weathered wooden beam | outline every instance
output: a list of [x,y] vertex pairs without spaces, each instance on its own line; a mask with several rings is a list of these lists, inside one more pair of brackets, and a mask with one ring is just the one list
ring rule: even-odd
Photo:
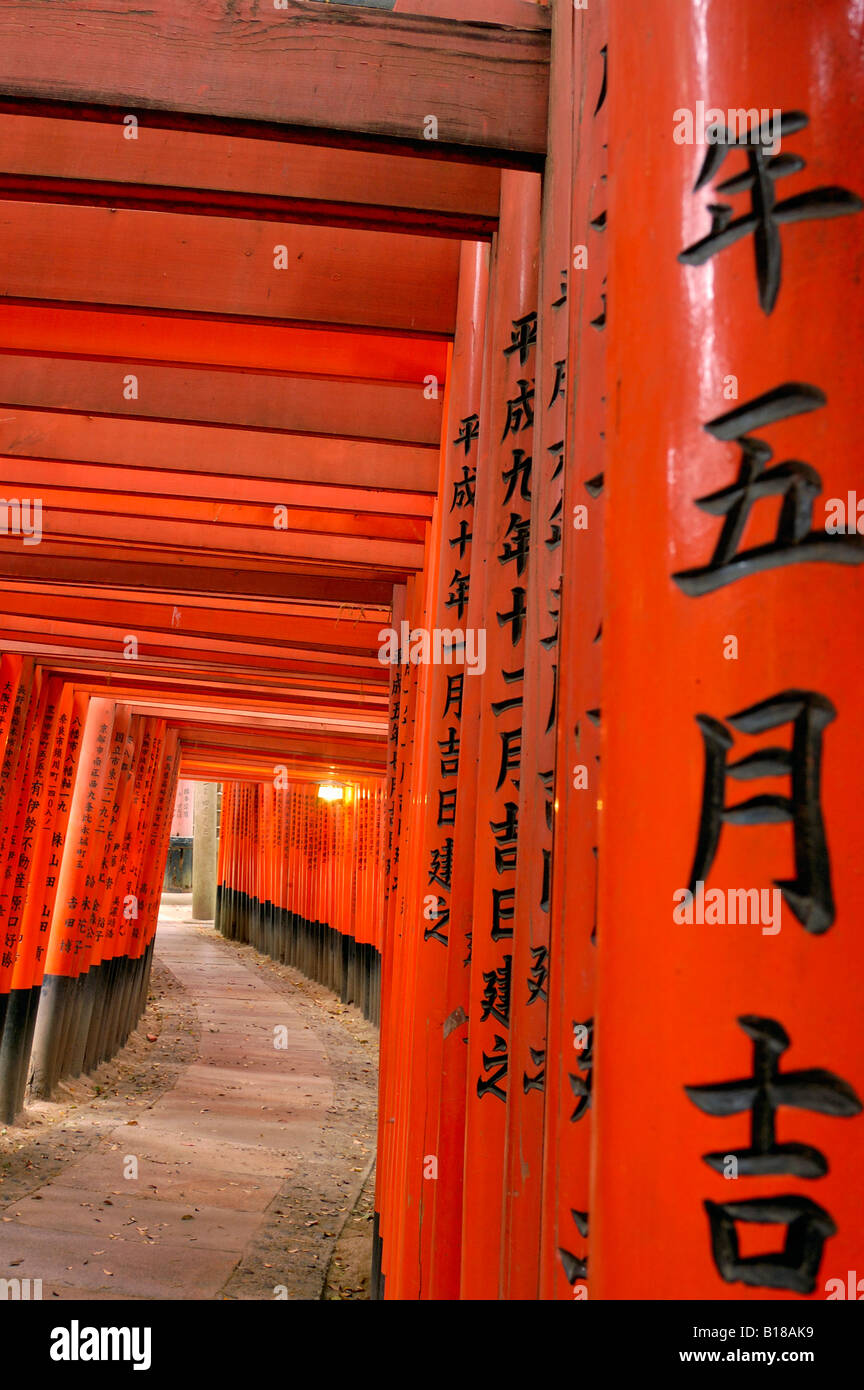
[[[12,97],[112,107],[145,120],[147,111],[179,113],[192,117],[256,123],[290,133],[303,132],[370,143],[396,140],[433,157],[457,149],[514,162],[536,162],[545,150],[548,97],[549,33],[539,12],[512,23],[465,21],[300,0],[260,11],[255,0],[207,0],[181,7],[176,0],[152,0],[147,10],[134,9],[120,0],[64,0],[62,7],[39,0],[1,0],[0,11],[0,90]],[[437,139],[423,138],[431,116],[437,120]]]
[[550,16],[547,8],[548,0],[342,0],[345,4],[366,6],[388,10],[400,14],[409,14],[450,20],[492,22],[525,28],[550,29]]

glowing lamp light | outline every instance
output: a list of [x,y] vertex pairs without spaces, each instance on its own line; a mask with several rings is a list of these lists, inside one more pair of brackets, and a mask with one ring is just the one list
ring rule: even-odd
[[343,800],[345,791],[344,786],[328,783],[318,785],[318,798],[328,802],[334,802]]

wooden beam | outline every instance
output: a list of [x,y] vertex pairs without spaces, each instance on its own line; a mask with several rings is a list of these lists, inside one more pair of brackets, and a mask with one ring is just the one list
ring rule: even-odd
[[459,249],[457,241],[384,232],[193,216],[178,218],[166,213],[0,201],[0,266],[5,297],[59,303],[125,305],[141,308],[374,328],[448,336],[453,330]]
[[173,604],[123,592],[122,598],[74,589],[65,594],[60,585],[51,588],[49,602],[37,586],[11,585],[7,582],[0,586],[0,613],[38,620],[76,622],[84,632],[97,627],[139,634],[166,633],[176,645],[187,639],[217,639],[221,642],[255,642],[269,645],[277,654],[281,648],[301,649],[377,661],[379,620],[362,621],[356,616],[341,621],[338,608],[305,610],[302,605],[247,603],[226,611],[225,607],[188,603],[177,595]]
[[549,11],[545,7],[550,0],[342,0],[346,4],[367,6],[387,9],[399,14],[408,14],[452,20],[490,22],[524,28],[548,29],[550,25]]
[[[258,123],[292,133],[315,131],[321,136],[374,143],[397,140],[432,157],[459,149],[536,163],[545,150],[548,97],[549,34],[538,14],[532,26],[444,19],[303,0],[284,0],[284,8],[259,9],[255,0],[237,0],[229,7],[216,0],[178,7],[176,0],[152,0],[147,10],[133,10],[119,0],[64,0],[63,6],[47,6],[39,0],[4,0],[0,7],[0,91],[19,98],[108,106],[145,118],[148,110]],[[438,122],[437,139],[424,139],[424,123],[433,114]]]
[[[284,736],[257,732],[243,726],[209,728],[201,725],[187,723],[181,727],[184,741],[190,750],[218,747],[236,747],[240,752],[251,749],[276,753],[285,746]],[[344,737],[337,740],[326,735],[301,737],[296,734],[289,736],[297,753],[319,758],[326,757],[335,762],[361,754],[368,757],[384,756],[387,744],[382,740],[354,740]]]
[[[54,506],[48,497],[42,517],[43,537],[48,540],[83,538],[99,539],[109,533],[113,542],[166,549],[176,556],[181,552],[197,552],[202,558],[221,554],[229,563],[254,557],[267,557],[273,560],[302,560],[323,564],[358,566],[382,574],[390,569],[400,578],[422,567],[424,551],[423,543],[347,536],[339,533],[317,534],[303,530],[276,530],[273,526],[223,525],[218,522],[178,517],[132,516],[118,512],[112,513],[108,530],[103,512],[76,510],[74,494],[70,500],[62,499],[64,505]],[[0,546],[21,543],[15,537],[0,536]]]
[[[180,777],[191,780],[216,781],[246,781],[258,783],[271,780],[275,763],[286,765],[291,779],[318,782],[333,779],[334,760],[320,757],[298,762],[290,747],[278,758],[249,755],[242,757],[236,751],[229,757],[226,751],[206,750],[206,756],[181,744]],[[358,758],[339,763],[339,776],[347,778],[356,775],[366,779],[383,774],[386,749],[376,762],[362,761]]]
[[156,675],[139,662],[131,672],[129,662],[116,660],[97,672],[71,664],[49,667],[50,672],[72,682],[77,689],[100,693],[109,686],[118,700],[135,700],[156,696],[178,702],[188,701],[203,707],[216,709],[236,705],[244,710],[291,711],[310,709],[343,713],[352,709],[374,719],[379,716],[386,723],[388,708],[388,691],[386,685],[371,688],[364,682],[358,684],[341,679],[320,689],[304,678],[291,676],[279,683],[266,676],[257,677],[246,674],[240,680],[230,681],[218,676],[207,680],[197,671],[188,676]]
[[427,494],[317,485],[297,482],[289,483],[220,474],[191,474],[186,472],[50,460],[21,455],[4,457],[0,463],[0,480],[5,491],[19,497],[43,496],[42,488],[85,489],[128,496],[150,495],[163,501],[172,499],[175,509],[191,501],[215,504],[256,504],[271,507],[277,503],[291,509],[308,509],[310,526],[313,516],[326,512],[342,518],[345,513],[369,517],[369,534],[377,533],[377,520],[398,518],[431,519],[434,502]]
[[166,315],[104,308],[85,309],[0,302],[0,341],[10,350],[97,357],[132,358],[164,363],[237,367],[363,379],[423,384],[425,375],[432,373],[444,382],[448,345],[444,340],[348,329],[344,330],[322,329],[308,325],[299,326],[177,314]]
[[360,606],[219,598],[173,594],[149,594],[127,589],[96,589],[66,584],[51,585],[50,598],[44,586],[32,581],[15,582],[7,579],[0,581],[0,610],[51,620],[62,616],[86,625],[94,623],[137,631],[183,633],[242,641],[265,640],[275,648],[289,646],[377,656],[379,630],[390,618],[385,609]]
[[361,227],[488,240],[497,226],[501,174],[497,168],[295,143],[288,149],[277,143],[140,126],[135,141],[120,139],[115,125],[0,113],[0,146],[4,151],[0,197],[143,208],[173,212]]
[[[50,531],[52,515],[59,512],[98,517],[103,525],[103,534],[118,534],[115,523],[121,518],[138,518],[142,537],[162,534],[151,523],[175,523],[214,527],[214,544],[232,545],[233,527],[252,528],[261,533],[267,553],[281,554],[281,536],[293,533],[422,544],[425,539],[425,523],[422,519],[383,515],[367,511],[355,514],[334,509],[320,510],[303,505],[286,508],[278,514],[279,528],[275,528],[276,517],[272,503],[229,503],[185,499],[179,508],[175,498],[154,496],[141,490],[113,493],[86,486],[83,478],[80,485],[67,488],[40,479],[38,493],[42,505],[43,531]],[[35,481],[11,479],[26,496],[36,492]],[[382,551],[382,563],[388,551],[385,545]],[[6,476],[0,464],[0,476]]]
[[360,721],[350,718],[335,718],[317,719],[311,715],[295,719],[263,716],[258,714],[232,710],[210,711],[187,707],[168,701],[135,698],[129,701],[131,712],[144,714],[175,721],[184,720],[187,724],[205,718],[210,728],[219,727],[229,729],[241,724],[252,730],[291,737],[296,732],[307,734],[340,735],[372,740],[386,739],[386,720],[373,721]]
[[257,567],[248,560],[217,564],[214,559],[180,562],[176,553],[125,546],[122,551],[82,540],[52,544],[45,540],[34,550],[0,540],[0,576],[49,584],[55,581],[86,584],[93,587],[112,586],[121,572],[126,584],[144,591],[187,592],[204,595],[228,594],[249,597],[272,597],[282,599],[327,599],[348,604],[389,604],[393,587],[392,578],[373,574],[344,574],[334,568],[322,569],[301,568],[285,565]]
[[200,474],[318,484],[324,486],[350,486],[434,495],[437,485],[438,451],[429,447],[342,439],[338,437],[291,435],[205,425],[176,424],[41,411],[9,406],[0,409],[0,453],[22,457],[103,463],[132,468],[152,467],[157,460],[160,468]]
[[288,669],[323,674],[351,673],[352,677],[381,682],[382,677],[375,651],[347,651],[311,644],[271,644],[265,641],[244,641],[239,637],[200,635],[182,628],[149,631],[140,623],[118,624],[101,622],[96,612],[86,623],[70,608],[71,616],[65,616],[62,600],[57,600],[59,612],[48,619],[25,610],[22,596],[0,601],[0,610],[7,635],[26,634],[31,641],[41,634],[53,644],[98,646],[115,654],[121,653],[128,633],[136,637],[142,658],[157,655],[195,664],[235,664],[242,660],[255,668]]
[[330,377],[292,376],[282,373],[254,373],[235,368],[205,369],[162,365],[127,359],[107,361],[3,352],[0,348],[0,404],[172,422],[183,421],[304,434],[331,435],[437,446],[440,440],[442,392],[432,396],[417,385],[400,383],[344,381]]
[[[244,669],[253,669],[257,676],[268,671],[284,680],[300,675],[319,682],[338,679],[366,680],[385,688],[375,667],[358,659],[352,664],[331,654],[316,661],[306,653],[287,651],[278,655],[268,650],[230,651],[217,644],[211,647],[191,643],[189,651],[179,650],[165,637],[143,636],[139,639],[139,660],[160,666],[163,671],[195,669],[202,674],[234,675]],[[64,660],[96,659],[100,667],[122,650],[122,640],[118,640],[119,635],[106,632],[86,635],[63,623],[51,624],[49,631],[13,615],[3,618],[8,632],[4,637],[4,651],[25,650],[42,658],[60,657]]]

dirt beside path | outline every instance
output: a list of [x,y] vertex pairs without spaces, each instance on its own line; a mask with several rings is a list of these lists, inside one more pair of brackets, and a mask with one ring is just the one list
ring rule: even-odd
[[189,907],[175,902],[163,905],[147,1011],[123,1052],[91,1077],[63,1084],[54,1101],[31,1104],[20,1123],[0,1132],[0,1277],[42,1279],[43,1299],[278,1299],[367,1298],[371,1240],[371,1177],[375,1138],[377,1031],[353,1007],[342,1005],[329,991],[246,946],[226,942],[210,925],[189,923]]

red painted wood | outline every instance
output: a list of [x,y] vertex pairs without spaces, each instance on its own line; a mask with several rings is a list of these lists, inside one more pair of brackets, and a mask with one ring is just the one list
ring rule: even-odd
[[491,236],[497,219],[499,172],[496,168],[312,145],[281,143],[154,128],[145,121],[137,127],[135,139],[118,138],[116,124],[53,119],[29,115],[0,114],[0,142],[8,154],[0,181],[0,197],[25,194],[27,199],[109,206],[150,206],[156,210],[285,220],[463,236]]
[[509,403],[522,397],[535,376],[535,347],[527,346],[524,362],[519,352],[509,352],[515,323],[536,309],[540,222],[540,182],[536,175],[509,173],[503,176],[501,215],[490,274],[489,354],[481,421],[482,436],[474,523],[481,541],[475,540],[472,561],[481,560],[485,580],[478,610],[473,593],[468,625],[486,627],[486,672],[476,678],[480,689],[476,839],[473,878],[464,1181],[463,1200],[461,1298],[470,1299],[498,1297],[501,1230],[504,1208],[504,1155],[508,1093],[524,1081],[511,1050],[509,977],[514,947],[515,866],[512,809],[518,806],[524,664],[530,657],[520,620],[499,622],[497,615],[516,612],[528,559],[521,550],[521,525],[532,522],[531,489],[523,489],[518,470],[509,488],[504,475],[532,452],[532,405],[513,418]]
[[440,437],[441,401],[414,384],[344,382],[338,379],[274,374],[255,375],[246,370],[198,370],[144,363],[134,360],[110,362],[0,353],[0,401],[3,405],[168,421],[187,421],[298,434],[337,435],[398,441],[434,446]]
[[560,613],[579,591],[561,582],[565,519],[563,500],[566,454],[567,397],[585,388],[569,359],[568,302],[573,286],[570,194],[572,179],[573,72],[572,65],[573,5],[561,0],[553,15],[553,52],[550,73],[550,119],[542,207],[531,485],[531,554],[527,569],[521,752],[518,797],[518,848],[510,1010],[510,1082],[507,1100],[504,1225],[501,1253],[500,1296],[511,1301],[538,1297],[547,1060],[554,1066],[556,1053],[548,1047],[547,1020],[550,977],[556,963],[550,959],[555,804],[556,734],[562,674],[559,638]]
[[545,1146],[541,1238],[540,1298],[583,1299],[590,1289],[590,1152],[593,1111],[581,1089],[593,1086],[593,1073],[584,1061],[592,1055],[590,1025],[596,1014],[595,989],[601,734],[604,701],[600,679],[603,644],[603,549],[606,453],[606,329],[602,326],[607,270],[607,181],[608,97],[603,99],[608,35],[605,11],[597,6],[573,18],[572,67],[576,89],[573,111],[571,217],[573,255],[568,273],[568,373],[579,386],[568,397],[565,439],[561,617],[559,630],[560,678],[556,746],[553,897],[550,918],[550,981],[546,1081]]
[[[418,1198],[419,1274],[417,1285],[420,1298],[441,1297],[435,1286],[456,1296],[459,1277],[459,1241],[437,1238],[439,1202],[444,1212],[455,1213],[461,1205],[461,1156],[456,1156],[464,1141],[460,1106],[454,1111],[442,1101],[444,1046],[453,1026],[448,1022],[452,1009],[448,988],[452,957],[464,958],[464,937],[454,929],[454,866],[457,844],[470,836],[471,817],[461,812],[469,791],[472,810],[476,766],[465,743],[465,705],[477,675],[468,675],[464,663],[430,670],[427,691],[429,726],[428,778],[419,880],[411,908],[424,933],[418,961],[427,997],[415,1008],[415,1073],[421,1094],[416,1126],[422,1177]],[[473,505],[459,488],[478,461],[478,442],[457,443],[467,418],[479,414],[481,389],[489,254],[487,248],[475,242],[463,248],[458,312],[442,451],[442,472],[439,500],[441,522],[438,579],[426,622],[443,630],[465,630],[453,606],[448,607],[454,574],[471,575]],[[448,825],[447,801],[456,789],[455,824]],[[458,755],[446,752],[451,745],[458,746]]]
[[182,314],[162,315],[125,309],[54,307],[5,302],[0,303],[0,326],[4,348],[11,350],[145,361],[247,368],[280,372],[406,382],[421,386],[428,371],[444,380],[448,345],[441,339],[363,331],[357,328],[329,329],[315,326],[259,322],[213,316],[200,318]]
[[34,0],[7,0],[0,14],[3,60],[0,66],[0,88],[9,95],[115,105],[141,113],[150,108],[421,142],[425,115],[438,112],[441,144],[475,146],[500,152],[541,153],[545,145],[548,36],[536,21],[522,29],[503,24],[441,20],[290,0],[284,10],[261,11],[245,0],[229,15],[213,0],[180,12],[166,0],[155,0],[145,22],[122,7],[77,0],[49,18]]
[[[452,332],[459,247],[453,241],[353,229],[296,227],[281,221],[270,223],[130,211],[5,201],[0,203],[1,265],[6,294],[12,298],[71,303],[245,315],[264,318],[416,331],[424,335]],[[285,269],[275,269],[276,247],[284,246]],[[65,249],[61,263],[54,252],[60,244]]]
[[17,408],[3,409],[0,419],[0,448],[6,453],[22,456],[148,468],[156,462],[163,469],[278,481],[355,486],[386,490],[435,493],[438,450],[400,445],[314,436],[256,432],[186,424],[173,424],[90,417],[80,413],[53,413]]
[[[738,1020],[748,1015],[776,1021],[791,1041],[777,1060],[780,1072],[822,1067],[864,1096],[860,1039],[862,872],[859,827],[862,708],[861,628],[835,619],[861,609],[862,568],[852,564],[801,562],[745,574],[698,597],[684,591],[675,574],[710,564],[722,522],[696,501],[736,484],[742,446],[707,429],[708,423],[791,381],[822,390],[826,405],[756,425],[748,432],[773,450],[770,468],[796,458],[819,472],[811,526],[837,554],[850,537],[826,534],[827,502],[860,488],[861,319],[848,306],[861,261],[862,213],[778,225],[783,261],[776,303],[760,302],[752,235],[696,266],[680,262],[681,251],[709,233],[717,184],[740,174],[746,156],[730,149],[719,171],[694,193],[707,148],[671,140],[671,113],[702,95],[719,109],[761,105],[806,113],[807,127],[782,137],[782,158],[798,170],[775,181],[777,201],[829,184],[853,190],[861,200],[860,48],[845,6],[814,8],[781,0],[766,26],[763,7],[749,3],[719,10],[658,1],[647,11],[610,11],[610,148],[609,229],[640,227],[650,205],[651,236],[613,235],[609,271],[609,448],[603,773],[595,1110],[598,1161],[592,1187],[592,1296],[739,1301],[825,1299],[828,1278],[844,1278],[860,1258],[863,1121],[860,1113],[831,1114],[779,1105],[778,1140],[814,1146],[826,1157],[825,1176],[791,1173],[788,1154],[779,1154],[770,1171],[727,1178],[704,1161],[706,1153],[734,1154],[749,1142],[751,1114],[711,1115],[685,1089],[752,1075],[754,1047]],[[784,901],[777,934],[766,920],[711,925],[716,891],[767,890],[801,872],[804,847],[788,823],[723,824],[716,858],[703,874],[709,924],[675,922],[673,893],[688,886],[698,838],[705,780],[702,715],[729,731],[728,763],[793,744],[788,710],[749,732],[729,717],[791,689],[818,692],[837,712],[818,737],[822,758],[808,760],[807,791],[783,769],[745,782],[720,777],[723,807],[772,794],[821,808],[836,910],[807,927],[805,903]],[[817,1204],[837,1230],[815,1246],[811,1293],[723,1277],[714,1259],[706,1205],[777,1199],[786,1193]],[[736,549],[740,552],[777,536],[778,500],[756,501]],[[748,1226],[734,1224],[745,1257],[781,1249],[784,1224]],[[749,207],[749,195],[728,191],[734,216]]]

